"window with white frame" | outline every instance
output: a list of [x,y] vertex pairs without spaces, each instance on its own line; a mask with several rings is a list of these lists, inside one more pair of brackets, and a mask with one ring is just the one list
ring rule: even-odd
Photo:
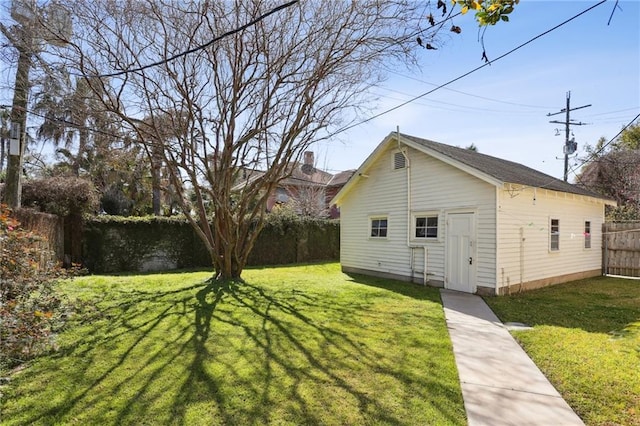
[[558,251],[559,249],[560,227],[559,223],[559,219],[550,219],[550,251]]
[[370,219],[370,237],[375,238],[386,238],[388,231],[388,221],[387,217],[374,217]]
[[435,214],[416,214],[414,221],[415,226],[414,231],[414,238],[419,239],[438,239],[438,215],[434,213]]
[[590,249],[591,247],[591,222],[589,221],[585,221],[584,226],[584,248],[586,249]]

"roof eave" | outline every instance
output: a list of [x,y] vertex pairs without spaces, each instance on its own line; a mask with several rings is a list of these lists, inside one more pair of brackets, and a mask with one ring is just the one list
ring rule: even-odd
[[392,132],[384,139],[359,167],[331,201],[331,203],[339,206],[346,195],[356,184],[359,180],[366,177],[366,172],[371,166],[381,155],[384,151],[389,143],[396,137],[396,133]]

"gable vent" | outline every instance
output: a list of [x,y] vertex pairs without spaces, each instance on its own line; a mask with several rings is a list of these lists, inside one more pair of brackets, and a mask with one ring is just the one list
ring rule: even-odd
[[394,160],[393,164],[394,170],[397,169],[402,169],[406,167],[406,159],[403,153],[401,152],[395,152],[394,155]]

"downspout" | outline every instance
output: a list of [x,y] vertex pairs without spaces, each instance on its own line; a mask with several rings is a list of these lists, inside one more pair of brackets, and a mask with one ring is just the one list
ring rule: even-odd
[[602,230],[601,234],[602,234],[601,238],[604,240],[604,244],[603,267],[603,276],[607,276],[608,274],[608,226],[604,220],[603,218],[603,224],[601,228]]
[[[414,269],[415,265],[414,258],[414,249],[420,247],[413,247],[411,244],[411,239],[412,223],[411,219],[412,197],[412,191],[411,168],[410,160],[407,152],[401,148],[399,126],[396,127],[398,149],[403,155],[406,161],[407,179],[407,221],[406,244],[409,249],[410,257],[410,262],[411,280],[413,280],[415,273]],[[423,245],[423,269],[422,273],[423,277],[423,285],[426,286],[428,281],[427,266],[427,247]]]
[[499,244],[501,231],[500,230],[501,226],[500,207],[501,194],[502,194],[500,186],[496,186],[495,197],[495,207],[496,223],[494,236],[495,240],[495,275],[496,279],[495,288],[495,295],[498,296],[500,295],[500,289],[504,281],[498,281],[498,271],[500,259],[500,248]]
[[407,247],[411,247],[410,241],[411,219],[411,173],[410,160],[408,155],[405,150],[401,148],[399,127],[398,125],[396,130],[397,136],[397,141],[398,149],[403,155],[406,161],[407,179],[407,226],[406,241]]
[[426,246],[427,245],[423,246],[424,254],[424,258],[423,277],[423,286],[426,286],[428,281],[429,281],[427,273],[427,248]]
[[524,252],[525,248],[524,241],[525,243],[524,233],[524,229],[522,226],[519,229],[520,245],[520,280],[518,293],[522,292],[523,288],[524,278],[524,270],[525,254]]
[[399,151],[403,154],[406,163],[407,179],[407,219],[406,242],[406,246],[408,247],[410,255],[410,267],[411,281],[413,281],[414,275],[414,257],[413,248],[410,241],[411,229],[411,182],[411,173],[410,160],[406,150],[403,150],[401,144],[400,139],[400,135],[399,126],[397,126],[396,131],[397,146]]

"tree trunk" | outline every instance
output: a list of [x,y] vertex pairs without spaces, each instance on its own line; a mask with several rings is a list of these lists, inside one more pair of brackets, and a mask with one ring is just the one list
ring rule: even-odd
[[254,222],[244,220],[236,222],[227,217],[219,216],[214,217],[214,243],[212,246],[211,256],[215,271],[215,279],[222,281],[241,281],[241,275],[245,267],[250,253],[254,246],[263,224],[263,220]]
[[153,215],[157,216],[161,216],[161,193],[160,176],[160,172],[159,167],[152,163],[152,201]]
[[156,217],[161,215],[161,178],[162,156],[162,147],[160,143],[152,146],[152,152],[150,158],[151,166],[152,188],[152,203],[153,213]]

